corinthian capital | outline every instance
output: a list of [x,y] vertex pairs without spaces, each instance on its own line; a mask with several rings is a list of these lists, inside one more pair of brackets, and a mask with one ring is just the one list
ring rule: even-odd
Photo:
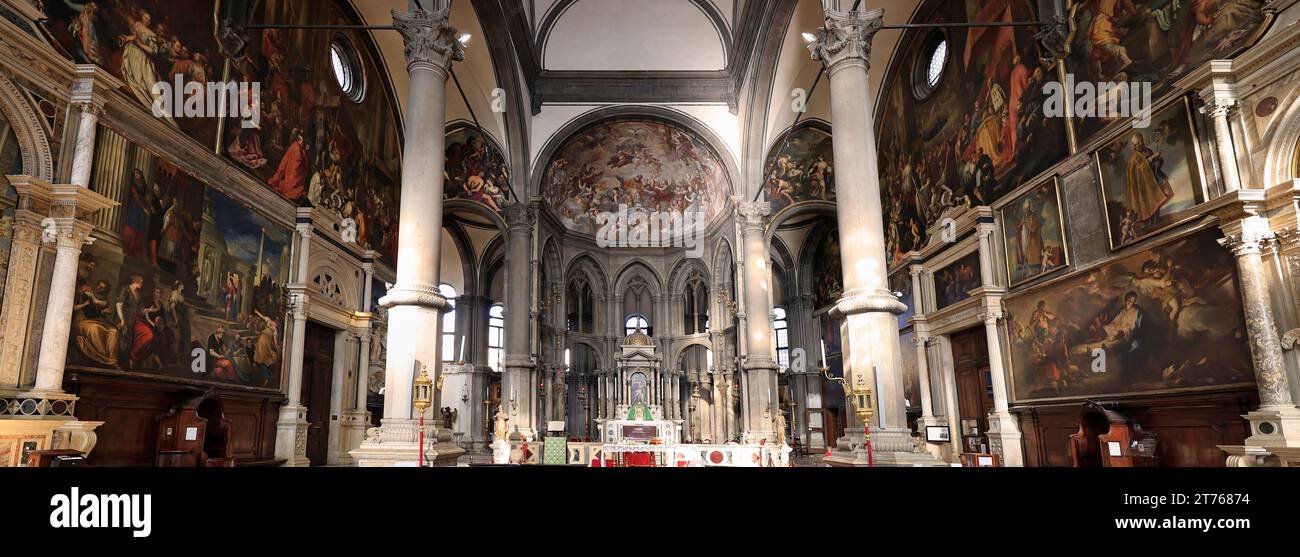
[[417,9],[411,12],[392,11],[394,26],[403,36],[405,57],[408,64],[408,72],[418,68],[431,69],[435,67],[444,72],[449,69],[451,62],[464,60],[464,47],[458,40],[458,31],[448,23],[450,5],[447,0],[434,0],[432,13]]
[[769,202],[762,201],[750,202],[742,201],[737,204],[737,213],[741,220],[742,226],[749,228],[757,228],[761,229],[766,223],[766,218],[771,211]]
[[1240,233],[1234,234],[1225,234],[1225,236],[1217,241],[1220,245],[1232,251],[1235,256],[1239,257],[1245,255],[1261,253],[1262,244],[1272,239],[1274,235],[1265,232],[1244,230]]
[[1213,118],[1226,117],[1238,107],[1238,102],[1235,98],[1213,97],[1205,100],[1203,106],[1198,110],[1203,114]]
[[882,27],[884,10],[878,9],[867,12],[853,11],[847,12],[829,8],[825,10],[825,25],[816,30],[816,39],[809,46],[813,59],[824,63],[828,69],[844,60],[859,59],[868,66],[872,37]]
[[535,213],[533,208],[530,204],[518,202],[508,202],[503,208],[504,217],[508,228],[525,227],[531,227],[534,221]]

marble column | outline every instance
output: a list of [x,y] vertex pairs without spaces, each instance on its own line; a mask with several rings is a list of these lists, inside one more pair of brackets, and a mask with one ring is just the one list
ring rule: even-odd
[[[431,11],[392,12],[394,25],[403,38],[409,79],[401,187],[401,204],[399,218],[399,251],[395,285],[379,303],[388,311],[384,421],[353,454],[362,466],[408,464],[419,459],[417,416],[411,403],[412,387],[417,365],[427,367],[431,379],[436,382],[440,366],[440,313],[449,306],[438,290],[440,274],[447,81],[452,61],[464,60],[464,48],[457,39],[458,31],[448,23],[450,0],[429,0]],[[463,452],[438,433],[426,437],[425,460],[438,465],[450,464]],[[432,407],[425,413],[426,423],[438,415]]]
[[[56,249],[54,268],[50,284],[37,367],[37,376],[32,394],[47,398],[73,398],[63,393],[62,386],[76,290],[78,260],[83,246],[95,241],[90,235],[94,228],[90,217],[95,213],[118,204],[90,190],[85,183],[51,185],[52,195],[48,222],[52,222]],[[93,149],[93,130],[89,142],[85,142],[82,136],[78,136],[77,153]],[[83,171],[76,179],[88,179],[89,171]]]
[[1238,102],[1233,98],[1221,96],[1213,96],[1205,100],[1205,104],[1200,108],[1200,112],[1210,117],[1212,121],[1220,169],[1222,174],[1224,191],[1230,192],[1241,188],[1241,181],[1237,158],[1228,117],[1233,112],[1237,109]]
[[342,433],[343,401],[345,397],[350,398],[350,393],[345,393],[346,379],[350,367],[348,359],[348,354],[351,335],[345,330],[340,329],[335,332],[334,343],[331,394],[329,402],[329,411],[325,418],[327,423],[317,425],[328,429],[327,464],[334,464],[350,462],[350,456],[343,452],[346,449]]
[[[1261,254],[1261,244],[1273,239],[1267,220],[1258,216],[1252,216],[1224,226],[1226,236],[1218,242],[1232,251],[1237,263],[1238,277],[1249,343],[1260,400],[1260,408],[1243,416],[1251,423],[1252,434],[1243,444],[1266,449],[1300,447],[1300,411],[1293,400],[1283,359],[1281,341],[1269,303],[1268,280]],[[1230,464],[1242,464],[1229,458]],[[1241,455],[1229,451],[1235,458]]]
[[546,424],[534,424],[536,393],[532,380],[535,364],[529,352],[530,313],[529,308],[530,274],[528,265],[536,210],[530,205],[522,203],[510,203],[505,208],[507,250],[506,301],[504,308],[506,332],[506,342],[503,366],[503,394],[507,401],[511,430],[517,429],[529,440],[537,439],[540,431]]
[[284,466],[292,467],[309,466],[310,462],[306,456],[307,410],[301,403],[305,341],[309,300],[307,290],[312,230],[310,207],[299,210],[296,232],[298,239],[297,260],[294,264],[294,281],[286,287],[290,294],[292,324],[289,337],[286,391],[286,401],[280,408],[277,422],[276,457],[285,461]]
[[[877,452],[889,452],[889,448],[910,446],[906,424],[896,316],[907,309],[888,289],[884,232],[868,76],[871,39],[883,23],[883,11],[840,11],[851,3],[841,0],[823,0],[825,24],[816,31],[817,38],[809,45],[813,58],[824,63],[830,82],[832,126],[835,131],[833,150],[836,163],[838,229],[844,278],[844,291],[833,312],[846,318],[841,326],[845,378],[852,387],[876,388],[873,439]],[[860,465],[866,462],[862,425],[851,410],[845,438],[837,446],[855,450],[851,460],[842,454],[834,463]]]
[[980,315],[986,327],[986,339],[994,401],[994,410],[988,417],[989,428],[988,435],[991,452],[1001,455],[1002,466],[1015,467],[1024,465],[1022,442],[1022,436],[1016,416],[1009,412],[1009,390],[1007,386],[1007,375],[1004,363],[999,323],[1003,318],[1001,295],[1006,291],[995,284],[993,270],[996,266],[993,247],[994,224],[982,222],[977,230],[983,285],[984,312]]
[[743,292],[746,313],[745,330],[748,352],[744,362],[746,409],[748,413],[744,421],[747,430],[742,432],[751,443],[775,440],[774,420],[779,410],[775,407],[778,365],[774,358],[774,352],[769,262],[770,256],[765,233],[771,206],[766,202],[750,202],[740,201],[737,208],[738,218],[742,232],[746,281]]

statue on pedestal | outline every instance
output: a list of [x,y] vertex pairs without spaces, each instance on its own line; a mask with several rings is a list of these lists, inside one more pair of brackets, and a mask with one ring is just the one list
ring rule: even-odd
[[505,441],[507,437],[509,417],[504,411],[503,406],[499,406],[498,411],[494,416],[495,421],[494,432],[495,441]]
[[773,425],[775,438],[774,438],[776,446],[786,445],[786,431],[787,421],[785,418],[783,413],[777,413],[773,420]]

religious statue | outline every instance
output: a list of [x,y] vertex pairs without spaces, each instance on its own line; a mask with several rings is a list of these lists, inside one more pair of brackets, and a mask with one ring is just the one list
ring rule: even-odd
[[773,423],[775,432],[775,445],[780,446],[786,444],[786,429],[787,421],[785,418],[783,413],[777,413],[773,419]]
[[448,428],[453,428],[458,416],[458,409],[454,409],[450,407],[443,407],[440,411],[444,425]]
[[498,411],[494,417],[495,421],[494,434],[496,441],[505,441],[507,437],[509,419],[502,406],[499,406]]

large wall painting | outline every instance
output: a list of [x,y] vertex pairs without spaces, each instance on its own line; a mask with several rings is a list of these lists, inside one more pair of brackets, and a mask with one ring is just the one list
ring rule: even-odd
[[813,270],[813,278],[812,291],[814,298],[814,308],[822,308],[832,306],[836,304],[843,292],[843,277],[840,247],[837,229],[832,228],[825,231],[814,248],[814,256],[813,261],[817,262]]
[[981,286],[982,280],[979,251],[976,250],[934,273],[934,286],[936,294],[936,309],[941,309],[969,298],[969,291]]
[[502,152],[492,140],[474,128],[461,125],[446,135],[444,199],[464,199],[482,204],[495,212],[500,213],[511,192],[510,177]]
[[[1209,60],[1230,58],[1261,36],[1273,16],[1263,12],[1264,0],[1117,0],[1097,1],[1075,0],[1070,9],[1070,50],[1066,60],[1066,69],[1076,82],[1123,82],[1150,83],[1152,97],[1157,98],[1169,91],[1175,81]],[[1114,119],[1110,117],[1079,118],[1076,126],[1081,144]]]
[[1199,148],[1185,97],[1155,116],[1149,128],[1131,130],[1105,145],[1095,153],[1112,248],[1116,249],[1144,238],[1197,215],[1193,208],[1203,200],[1203,180],[1199,158]]
[[1116,260],[1097,269],[1006,300],[1015,400],[1082,397],[1252,384],[1253,375],[1231,252],[1217,245],[1218,230],[1210,229]]
[[[1055,79],[1056,68],[1043,65],[1031,27],[993,28],[950,29],[943,31],[947,46],[946,66],[933,92],[919,101],[911,78],[926,41],[937,31],[913,32],[903,42],[913,45],[891,70],[880,117],[878,149],[887,249],[891,267],[902,262],[906,253],[927,244],[927,230],[937,224],[947,209],[963,206],[989,205],[1067,155],[1066,127],[1063,119],[1043,116],[1044,84]],[[1037,21],[1034,3],[1024,0],[991,0],[984,2],[934,2],[917,21],[928,23],[983,21]]]
[[[287,282],[290,233],[216,190],[209,188],[173,164],[127,141],[113,140],[114,132],[101,128],[95,162],[97,168],[115,169],[113,176],[97,171],[97,191],[120,191],[117,231],[122,245],[101,241],[87,247],[79,261],[69,358],[69,365],[158,374],[179,378],[232,383],[278,390],[284,322],[283,285]],[[195,359],[194,350],[201,349],[201,361]]]
[[835,202],[833,154],[831,135],[816,127],[802,126],[775,142],[766,159],[764,188],[773,213],[776,214],[787,207],[806,201],[820,201]]
[[[356,221],[356,244],[378,251],[387,262],[395,264],[399,208],[399,183],[401,151],[396,115],[379,69],[365,46],[369,39],[356,32],[325,33],[317,30],[269,29],[253,32],[244,59],[232,65],[232,73],[239,79],[262,82],[260,127],[246,129],[233,119],[227,123],[223,144],[229,157],[267,182],[281,196],[300,205],[312,205]],[[335,2],[300,0],[262,0],[254,12],[253,21],[300,22],[341,25],[356,24]],[[353,46],[368,84],[364,96],[356,103],[341,90],[331,67],[330,46],[337,39]]]
[[[46,17],[45,28],[58,43],[66,49],[77,63],[98,65],[122,80],[126,91],[144,107],[152,107],[156,100],[154,85],[159,82],[173,83],[178,75],[186,82],[220,81],[225,58],[221,55],[215,36],[216,0],[178,1],[170,0],[53,0],[42,3]],[[211,146],[217,134],[217,118],[179,118],[165,117],[166,121],[207,146]]]
[[667,123],[645,119],[625,119],[601,122],[576,133],[558,148],[547,165],[541,188],[542,194],[558,218],[570,229],[581,233],[596,234],[601,213],[617,213],[623,205],[630,211],[669,213],[698,210],[702,225],[721,213],[730,192],[727,172],[717,155],[707,143],[692,133]]
[[1060,201],[1058,180],[1054,177],[1003,207],[1000,211],[1009,285],[1015,286],[1029,280],[1063,269],[1068,264]]
[[[178,2],[171,0],[54,0],[42,3],[47,17],[46,30],[79,63],[95,63],[125,81],[128,92],[145,106],[153,106],[153,84],[182,74],[183,81],[210,82],[223,81],[260,83],[259,125],[246,129],[238,117],[226,120],[222,138],[217,138],[218,118],[168,118],[169,122],[207,147],[217,144],[235,164],[261,179],[285,199],[300,205],[315,206],[356,221],[357,244],[378,251],[386,262],[395,265],[401,147],[397,114],[384,75],[369,48],[370,36],[353,30],[328,31],[297,29],[252,30],[242,59],[230,62],[229,76],[225,75],[226,59],[215,42],[216,1]],[[358,24],[340,1],[294,0],[261,0],[253,4],[252,23]],[[356,103],[344,93],[332,72],[330,44],[337,39],[353,48],[366,91]]]

